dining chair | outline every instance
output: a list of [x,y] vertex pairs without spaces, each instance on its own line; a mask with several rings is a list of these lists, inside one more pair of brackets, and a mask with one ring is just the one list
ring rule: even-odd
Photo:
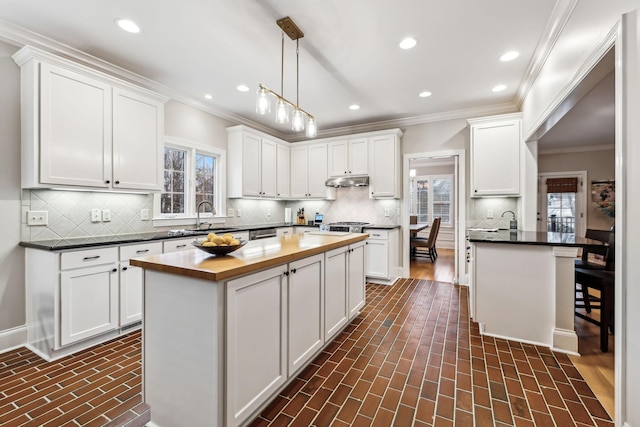
[[[576,310],[575,315],[580,318],[594,324],[600,328],[600,348],[602,352],[608,352],[608,337],[609,331],[614,335],[614,299],[615,271],[614,267],[615,263],[615,233],[610,233],[608,249],[606,255],[605,269],[575,268],[575,282],[581,286],[583,296],[582,302],[576,297],[575,309],[584,308],[589,314],[592,309],[600,309],[600,319],[598,320],[592,316],[588,316]],[[596,290],[600,292],[600,296],[596,297],[588,293],[590,289]]]
[[423,256],[430,258],[432,262],[435,262],[437,257],[436,242],[441,220],[441,217],[435,217],[431,225],[429,236],[428,238],[414,237],[410,238],[411,252],[414,257]]
[[[607,251],[609,247],[604,245],[583,246],[581,259],[574,260],[574,268],[602,270],[606,269]],[[576,303],[582,303],[587,313],[591,313],[591,301],[598,302],[597,298],[589,294],[587,289],[583,289],[582,285],[576,283],[576,294],[575,299]],[[612,233],[611,231],[607,230],[587,229],[584,237],[593,240],[608,243]],[[603,259],[602,263],[590,261],[589,255],[594,255]]]

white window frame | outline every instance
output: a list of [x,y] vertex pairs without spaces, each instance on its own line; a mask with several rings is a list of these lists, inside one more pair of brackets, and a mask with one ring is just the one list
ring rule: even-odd
[[154,194],[153,208],[154,212],[153,226],[162,226],[195,225],[196,221],[195,186],[195,158],[197,153],[209,156],[215,157],[215,173],[214,204],[216,211],[215,216],[210,213],[202,212],[200,216],[201,220],[216,224],[224,223],[226,219],[226,151],[217,147],[207,146],[193,142],[170,137],[164,137],[165,147],[173,148],[186,151],[185,162],[185,214],[161,214],[161,192]]
[[[427,206],[429,218],[432,222],[434,217],[433,210],[434,203],[433,190],[433,180],[438,179],[449,179],[451,182],[451,189],[449,205],[450,207],[449,222],[441,222],[441,227],[453,227],[454,213],[455,193],[455,189],[454,187],[455,183],[453,174],[440,174],[438,175],[423,175],[412,177],[410,183],[411,187],[410,191],[413,196],[411,203],[410,209],[411,214],[416,214],[417,204],[416,190],[414,186],[414,183],[419,180],[427,180],[429,184],[428,206]],[[442,204],[442,202],[438,202],[434,204]]]

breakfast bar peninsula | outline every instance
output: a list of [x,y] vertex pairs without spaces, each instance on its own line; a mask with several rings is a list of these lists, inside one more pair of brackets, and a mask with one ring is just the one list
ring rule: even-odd
[[212,256],[198,249],[133,259],[130,264],[144,268],[143,367],[143,400],[151,406],[151,426],[236,426],[246,424],[357,315],[365,302],[365,233],[317,232],[251,241],[241,248],[225,256]]
[[468,237],[470,244],[470,266],[471,316],[480,326],[480,332],[487,335],[545,346],[557,351],[578,355],[578,341],[574,325],[574,304],[575,292],[574,263],[580,247],[603,246],[603,242],[577,237],[573,234],[500,230],[496,232],[470,231]]

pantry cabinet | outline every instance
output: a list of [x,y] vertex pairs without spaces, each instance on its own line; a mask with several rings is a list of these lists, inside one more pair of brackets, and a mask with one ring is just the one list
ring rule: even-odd
[[368,175],[368,142],[367,138],[358,138],[354,139],[330,142],[328,146],[328,161],[329,177],[335,177],[361,175]]
[[22,172],[22,188],[36,188],[65,187],[83,189],[92,189],[161,191],[162,187],[162,163],[164,124],[164,105],[166,98],[107,75],[31,47],[24,47],[12,57],[21,68]]
[[327,198],[327,189],[325,182],[328,176],[328,169],[327,162],[328,148],[326,143],[317,143],[303,146],[295,146],[290,150],[291,168],[291,198],[297,199],[312,198]]
[[258,134],[244,131],[242,127],[228,128],[228,197],[236,198],[243,197],[275,198],[284,196],[278,196],[279,190],[283,193],[288,193],[287,187],[288,183],[283,181],[278,186],[278,177],[282,178],[282,173],[278,169],[280,160],[284,169],[288,171],[288,166],[285,162],[289,157],[284,151],[288,151],[288,147],[282,146],[270,139]]
[[522,142],[521,113],[476,119],[468,121],[471,128],[471,197],[491,196],[518,196],[520,192],[520,182],[521,160],[520,152]]

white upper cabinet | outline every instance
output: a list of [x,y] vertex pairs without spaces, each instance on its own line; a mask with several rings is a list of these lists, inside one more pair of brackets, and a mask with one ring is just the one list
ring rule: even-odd
[[277,153],[276,164],[277,168],[276,175],[276,196],[280,198],[288,198],[290,195],[290,149],[278,143],[277,148]]
[[289,148],[259,134],[245,131],[241,126],[228,128],[228,197],[261,197],[266,198],[287,197],[288,189],[288,179],[285,183],[279,164],[281,163],[288,176],[288,155]]
[[328,160],[329,176],[334,177],[357,175],[368,175],[368,141],[366,137],[357,139],[331,142],[328,147]]
[[146,90],[69,61],[27,46],[12,57],[21,68],[22,142],[22,188],[49,188],[53,186],[67,186],[71,188],[91,188],[160,191],[162,187],[162,160],[164,124],[164,103],[166,99]]
[[370,181],[370,196],[373,198],[400,198],[401,187],[400,186],[401,178],[400,174],[401,170],[400,159],[400,137],[398,133],[384,134],[369,138],[369,159]]
[[291,150],[291,180],[290,184],[291,194],[291,198],[299,199],[306,198],[327,198],[327,187],[324,185],[327,178],[327,143],[317,143],[315,144],[300,146],[294,146]]
[[522,141],[521,120],[521,113],[472,120],[468,120],[471,127],[471,197],[492,196],[518,196],[520,192],[520,181],[521,159],[520,153]]

